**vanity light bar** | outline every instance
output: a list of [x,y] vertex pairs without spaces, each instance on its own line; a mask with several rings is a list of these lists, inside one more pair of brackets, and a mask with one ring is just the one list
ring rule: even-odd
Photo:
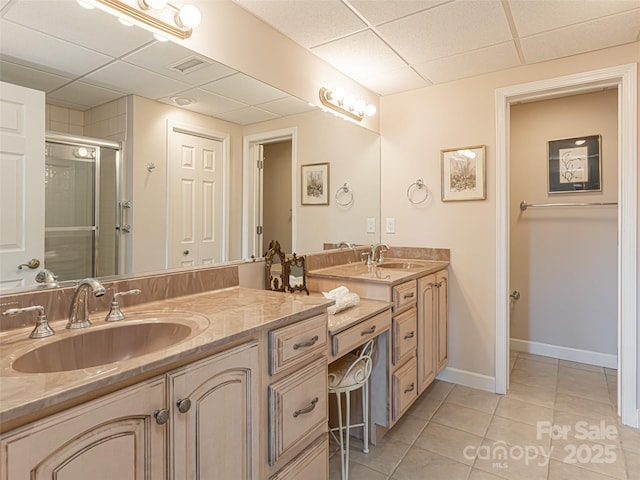
[[364,101],[356,99],[353,94],[346,94],[340,89],[330,90],[322,86],[319,91],[319,97],[322,105],[335,111],[349,118],[358,122],[362,121],[365,116],[372,116],[376,114],[376,109],[374,105],[366,105]]

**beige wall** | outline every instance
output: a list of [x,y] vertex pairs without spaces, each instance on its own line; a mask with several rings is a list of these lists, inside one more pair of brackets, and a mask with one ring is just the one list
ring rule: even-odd
[[[229,181],[231,185],[242,185],[242,136],[241,129],[238,125],[209,117],[136,96],[131,96],[131,129],[128,135],[128,146],[125,158],[125,175],[133,181],[125,183],[133,190],[127,193],[133,204],[131,222],[134,228],[132,245],[128,253],[128,260],[133,272],[155,271],[164,268],[166,248],[166,231],[167,137],[167,120],[191,126],[210,130],[230,136],[229,149]],[[230,233],[229,246],[229,258],[240,258],[241,238],[241,224],[242,194],[241,189],[230,188],[228,213]],[[157,166],[152,172],[147,171],[147,165],[150,161]]]
[[[510,169],[510,286],[521,291],[521,300],[511,303],[511,338],[608,354],[617,355],[617,208],[613,206],[558,208],[532,208],[522,213],[518,203],[524,199],[530,203],[617,202],[618,151],[617,138],[617,88],[605,91],[511,106]],[[585,136],[601,134],[602,192],[547,194],[547,140]]]
[[[496,139],[495,92],[498,88],[623,64],[636,63],[640,60],[639,43],[494,73],[399,94],[383,97],[381,104],[382,165],[381,174],[382,182],[381,217],[396,217],[396,235],[382,234],[382,240],[399,245],[451,248],[449,367],[493,377],[495,370],[495,348],[496,218],[495,145]],[[487,200],[444,203],[440,201],[440,149],[486,144],[487,148]],[[409,205],[404,193],[408,186],[421,175],[434,194],[432,199],[419,207]]]

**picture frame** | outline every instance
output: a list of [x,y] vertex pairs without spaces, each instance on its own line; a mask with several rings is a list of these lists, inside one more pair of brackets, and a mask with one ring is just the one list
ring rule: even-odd
[[301,165],[301,205],[329,205],[329,163],[318,163],[314,164]]
[[548,165],[548,194],[554,194],[602,191],[601,134],[580,137],[552,140],[547,141]]
[[464,147],[441,150],[442,191],[441,196],[442,201],[486,200],[486,145],[480,145]]

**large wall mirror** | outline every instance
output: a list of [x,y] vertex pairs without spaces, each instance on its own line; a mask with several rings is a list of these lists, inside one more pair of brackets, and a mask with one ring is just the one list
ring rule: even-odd
[[[3,3],[0,12],[0,81],[47,92],[48,130],[120,143],[124,149],[117,179],[121,181],[116,208],[119,224],[132,226],[130,232],[119,231],[117,272],[126,274],[261,257],[265,250],[264,239],[279,238],[285,250],[302,254],[323,249],[325,245],[344,241],[364,245],[380,241],[380,138],[375,133],[309,106],[306,102],[172,42],[159,42],[148,32],[120,25],[114,17],[98,10],[83,10],[75,0],[45,1],[19,0]],[[208,251],[206,245],[187,248],[176,230],[194,228],[186,219],[198,216],[179,201],[185,187],[178,182],[184,151],[201,148],[212,166],[220,164],[220,178],[210,179],[206,172],[197,174],[216,187],[210,189],[211,196],[201,199],[201,205],[216,207],[215,224],[200,225],[201,231],[221,241],[216,251]],[[319,205],[302,204],[301,165],[330,164],[330,176],[324,184],[329,204]],[[335,202],[336,190],[346,183],[351,187],[355,201],[344,207]],[[204,139],[211,144],[182,142],[180,135],[188,135],[191,140]],[[367,233],[368,218],[375,219],[376,231]]]

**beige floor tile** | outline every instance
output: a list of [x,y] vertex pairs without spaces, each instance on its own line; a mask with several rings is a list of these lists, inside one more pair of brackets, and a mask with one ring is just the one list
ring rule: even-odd
[[425,450],[441,455],[464,464],[473,465],[475,458],[475,453],[484,439],[480,436],[435,423],[430,423],[417,439],[414,445]]
[[624,452],[627,468],[627,475],[630,480],[634,480],[634,478],[640,478],[640,454],[629,452]]
[[391,480],[419,480],[423,479],[436,480],[467,480],[471,467],[434,453],[423,450],[417,447],[413,447],[407,454],[395,471],[391,477]]
[[[371,469],[366,466],[350,461],[349,464],[349,480],[385,480],[389,477],[385,474]],[[329,480],[341,480],[341,464],[339,455],[334,455],[330,457],[329,466]]]
[[553,419],[553,409],[513,398],[507,396],[503,396],[500,401],[494,415],[530,425],[536,426],[538,422],[545,421],[551,422]]
[[551,438],[547,435],[543,435],[536,426],[529,425],[504,418],[495,416],[492,420],[486,434],[486,438],[496,441],[501,441],[512,446],[525,448],[534,447],[539,455],[548,455],[551,442]]
[[510,383],[508,392],[506,397],[526,402],[540,405],[549,408],[553,408],[555,400],[556,390],[555,384],[544,387],[536,387],[518,383],[512,380]]
[[428,422],[427,420],[411,414],[405,414],[394,426],[392,429],[387,432],[386,437],[395,439],[408,444],[412,444],[425,428]]
[[574,465],[566,464],[555,460],[551,460],[549,468],[549,473],[548,480],[611,480],[612,477],[603,475],[599,473],[593,472]]
[[444,398],[435,397],[421,396],[410,408],[405,415],[413,415],[426,421],[430,420],[442,404],[444,402]]
[[505,479],[514,480],[546,480],[547,476],[549,459],[543,456],[529,455],[524,454],[521,448],[517,446],[505,446],[504,442],[494,442],[486,439],[482,446],[473,469],[479,469]]
[[438,398],[442,400],[448,395],[455,386],[455,384],[448,382],[439,380],[435,380],[426,390],[423,395],[425,397],[434,398]]
[[557,364],[541,362],[527,358],[518,358],[515,367],[517,369],[526,371],[530,373],[538,373],[549,376],[553,375],[557,375],[558,370],[558,366]]
[[606,384],[595,383],[591,384],[582,380],[566,377],[558,379],[557,390],[560,393],[564,393],[575,396],[582,397],[602,402],[610,402],[609,390]]
[[607,380],[603,369],[599,372],[595,372],[567,367],[561,365],[558,370],[558,380],[559,382],[565,379],[569,379],[577,383],[597,387],[603,386],[607,384]]
[[480,436],[484,436],[492,417],[491,415],[486,413],[453,404],[444,403],[432,418],[431,422],[437,423],[468,432]]
[[487,413],[492,414],[494,411],[500,399],[500,395],[480,390],[459,385],[456,385],[445,399],[445,403],[451,403]]
[[618,442],[613,441],[606,444],[581,439],[581,440],[569,438],[565,440],[552,440],[552,458],[558,461],[578,467],[582,469],[597,473],[618,479],[626,479],[625,455],[621,449]]
[[604,367],[588,364],[576,362],[565,360],[559,360],[560,367],[568,367],[594,372],[600,373],[604,373]]
[[618,428],[622,444],[622,448],[626,451],[632,452],[640,455],[640,429],[636,429],[631,427],[619,425]]
[[350,452],[351,461],[357,463],[367,466],[369,468],[385,474],[390,475],[406,454],[410,447],[410,445],[391,438],[384,438],[378,445],[370,447],[370,451],[367,455],[361,451],[362,442],[359,440],[352,442],[353,447]]
[[538,355],[531,354],[523,352],[519,352],[518,357],[518,359],[523,358],[536,361],[538,362],[547,363],[555,365],[559,365],[559,360],[555,358]]
[[[615,419],[611,419],[607,420],[594,417],[589,417],[583,414],[555,410],[553,426],[555,432],[563,430],[567,432],[566,436],[570,439],[585,440],[591,441],[602,444],[615,444],[620,446],[622,438],[621,427]],[[554,433],[550,436],[558,437],[560,436]]]
[[603,419],[615,423],[616,415],[612,407],[610,402],[601,402],[582,397],[570,395],[559,391],[556,395],[555,410],[570,412],[590,418]]
[[468,480],[502,480],[502,477],[499,477],[490,473],[488,473],[478,469],[472,469],[471,473]]
[[613,376],[617,377],[618,372],[617,369],[606,368],[605,366],[605,374],[608,376]]
[[557,374],[554,372],[545,374],[529,369],[520,369],[516,363],[516,365],[510,374],[510,378],[511,382],[518,383],[539,388],[539,387],[546,388],[556,385],[557,379]]

